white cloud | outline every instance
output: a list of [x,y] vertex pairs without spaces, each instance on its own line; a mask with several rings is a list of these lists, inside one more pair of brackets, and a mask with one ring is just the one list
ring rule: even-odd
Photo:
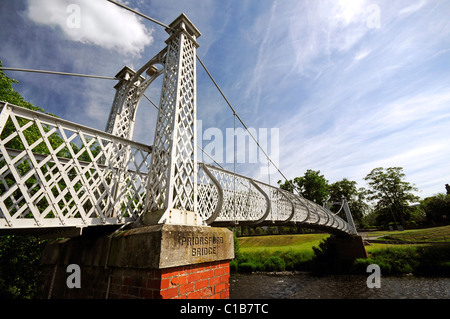
[[337,9],[335,14],[335,18],[343,21],[347,25],[355,21],[365,10],[365,0],[339,0],[337,4]]
[[422,0],[420,1],[402,9],[399,13],[402,14],[410,14],[415,12],[422,8],[426,3],[426,1],[424,0]]
[[60,28],[66,37],[73,41],[98,45],[107,49],[112,49],[117,51],[124,55],[138,56],[145,48],[153,42],[152,34],[152,30],[147,29],[137,16],[109,2],[100,0],[28,0],[27,17],[36,23]]
[[354,60],[357,60],[358,61],[363,59],[367,57],[371,52],[370,50],[364,50],[360,51],[355,55]]

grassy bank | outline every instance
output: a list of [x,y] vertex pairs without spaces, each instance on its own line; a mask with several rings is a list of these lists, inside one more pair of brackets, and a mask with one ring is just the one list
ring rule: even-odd
[[450,276],[450,243],[446,244],[429,244],[421,245],[417,244],[407,245],[378,245],[368,248],[368,259],[357,259],[353,264],[353,272],[364,273],[369,264],[376,264],[380,266],[382,275],[397,274],[405,274],[412,273],[416,275],[439,275]]
[[368,233],[364,234],[364,238],[369,237],[373,237],[384,236],[379,238],[379,240],[384,240],[388,241],[390,240],[410,242],[428,242],[432,243],[437,242],[450,242],[450,225],[445,226],[431,228],[421,229],[416,229],[401,231],[384,231]]
[[[352,265],[342,267],[353,273],[366,273],[367,264],[379,264],[383,275],[413,273],[419,275],[450,275],[450,226],[440,227],[399,232],[383,232],[371,233],[370,236],[382,236],[389,240],[416,242],[428,241],[437,244],[406,244],[400,245],[377,243],[366,247],[368,258],[355,260]],[[241,272],[298,270],[305,271],[329,270],[331,273],[336,267],[332,263],[319,266],[313,247],[319,247],[320,243],[327,239],[329,234],[299,234],[297,235],[281,235],[250,237],[243,237],[238,239],[240,249],[235,260],[231,264],[232,270]],[[448,245],[444,241],[449,241]]]
[[301,270],[306,271],[310,269],[310,263],[314,256],[313,246],[318,246],[321,241],[329,237],[329,234],[296,234],[294,235],[279,235],[246,237],[242,237],[238,239],[240,249],[240,253],[237,257],[231,264],[232,270],[241,272],[264,271],[284,271]]
[[273,252],[277,251],[282,252],[290,251],[303,252],[312,252],[312,246],[317,246],[324,239],[328,238],[330,234],[296,234],[292,235],[274,235],[266,236],[244,237],[238,238],[241,252],[249,253],[253,253],[262,251]]

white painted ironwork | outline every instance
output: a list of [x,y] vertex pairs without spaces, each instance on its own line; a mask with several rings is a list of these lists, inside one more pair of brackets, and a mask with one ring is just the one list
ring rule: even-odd
[[[56,227],[84,227],[96,225],[120,225],[132,221],[136,225],[160,223],[207,225],[279,225],[296,224],[333,232],[355,234],[356,230],[347,203],[342,203],[347,221],[323,207],[292,193],[223,169],[197,162],[196,127],[196,59],[197,39],[201,34],[183,13],[165,29],[170,34],[165,48],[136,72],[126,66],[117,75],[116,94],[104,132],[0,101],[0,229]],[[162,73],[164,76],[153,147],[131,141],[137,109],[144,92],[153,81]]]
[[198,211],[202,218],[210,225],[271,225],[298,224],[307,227],[354,234],[356,230],[353,223],[349,223],[322,206],[292,193],[220,168],[201,163],[199,167],[199,191],[198,196],[199,202]]
[[[0,126],[1,130],[0,141],[0,228],[60,227],[67,226],[83,227],[93,225],[119,224],[135,220],[143,210],[150,159],[151,147],[58,118],[6,103],[0,101]],[[119,191],[118,184],[124,185]],[[127,161],[123,163],[125,152]]]
[[[171,35],[166,42],[168,44],[164,68],[165,70],[157,123],[154,140],[149,185],[149,198],[147,210],[151,220],[160,223],[175,223],[184,222],[184,214],[192,215],[191,220],[196,224],[201,224],[202,220],[196,217],[197,199],[197,185],[196,108],[196,50],[198,46],[196,40],[201,34],[183,13],[165,30]],[[177,215],[182,219],[179,221]]]

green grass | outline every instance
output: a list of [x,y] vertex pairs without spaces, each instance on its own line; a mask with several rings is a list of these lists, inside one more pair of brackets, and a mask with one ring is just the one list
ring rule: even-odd
[[450,242],[450,225],[438,227],[422,229],[417,229],[401,231],[380,231],[372,232],[367,234],[368,237],[383,236],[378,240],[389,240],[425,242]]
[[269,253],[278,251],[281,252],[293,251],[298,252],[313,252],[312,247],[314,246],[318,246],[321,241],[329,237],[329,234],[296,234],[294,235],[275,235],[265,236],[243,237],[238,238],[240,249],[242,253],[255,253],[265,251]]
[[248,237],[242,237],[238,238],[240,249],[240,257],[235,259],[232,263],[232,267],[242,272],[261,271],[305,270],[308,270],[310,262],[314,255],[313,246],[318,246],[321,241],[329,237],[329,234],[297,234],[295,235],[276,235]]
[[[433,228],[401,231],[372,232],[368,236],[388,236],[392,240],[409,241],[448,242],[448,244],[403,244],[399,245],[383,243],[373,243],[366,247],[369,259],[357,259],[352,268],[357,272],[365,273],[365,267],[372,263],[379,264],[383,274],[401,274],[408,273],[434,275],[450,275],[450,226],[442,226]],[[232,262],[235,270],[242,271],[304,270],[309,271],[313,267],[311,263],[314,257],[313,246],[318,247],[322,240],[329,238],[329,234],[298,234],[294,235],[278,235],[247,237],[238,238],[241,255]]]
[[441,275],[450,276],[450,243],[447,244],[418,244],[396,245],[377,244],[366,247],[368,254],[368,259],[357,259],[354,264],[354,268],[362,273],[367,265],[372,264],[376,264],[380,266],[382,273],[386,275],[391,274],[403,274],[412,273],[418,275]]

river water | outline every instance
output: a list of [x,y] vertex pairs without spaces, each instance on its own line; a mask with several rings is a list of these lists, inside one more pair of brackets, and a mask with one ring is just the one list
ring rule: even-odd
[[424,299],[450,299],[450,277],[434,277],[398,276],[381,276],[381,288],[367,288],[367,276],[359,275],[343,275],[316,277],[304,272],[298,273],[266,274],[262,273],[248,274],[232,274],[230,278],[230,298],[235,299],[354,299],[413,299],[417,298]]

